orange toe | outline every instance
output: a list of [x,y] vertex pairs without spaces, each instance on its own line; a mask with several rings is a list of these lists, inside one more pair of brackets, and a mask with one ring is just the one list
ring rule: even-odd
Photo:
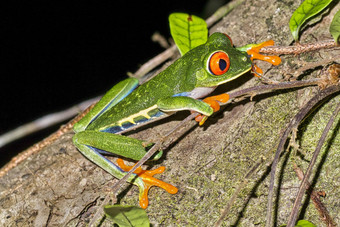
[[[166,167],[162,166],[153,170],[144,170],[140,167],[139,167],[133,172],[136,174],[142,179],[144,183],[143,187],[139,185],[140,193],[139,197],[140,205],[142,208],[146,209],[148,205],[148,192],[150,188],[150,187],[155,186],[162,188],[168,192],[168,193],[173,194],[177,193],[178,189],[174,186],[158,179],[153,177],[153,175],[163,173]],[[133,166],[127,166],[122,159],[117,159],[117,163],[121,169],[122,169],[127,172],[132,169]]]
[[[250,49],[247,50],[248,55],[252,56],[251,57],[250,59],[252,60],[256,59],[268,62],[274,65],[279,65],[281,62],[281,58],[278,56],[269,56],[260,54],[260,49],[266,46],[272,46],[274,45],[274,41],[273,40],[269,40],[262,43],[253,45]],[[262,70],[256,66],[255,65],[254,69],[257,73],[262,74]]]

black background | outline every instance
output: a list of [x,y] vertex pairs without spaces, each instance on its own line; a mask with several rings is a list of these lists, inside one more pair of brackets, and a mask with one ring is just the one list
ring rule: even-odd
[[[152,34],[156,31],[169,38],[168,15],[173,12],[185,12],[207,18],[218,6],[213,6],[207,11],[207,1],[201,0],[190,1],[180,0],[153,0],[151,1],[97,1],[93,3],[87,3],[83,1],[69,1],[65,3],[57,1],[11,1],[3,10],[1,28],[1,35],[2,39],[1,50],[3,57],[1,64],[1,89],[0,134],[49,113],[62,110],[84,100],[102,94],[118,81],[125,77],[127,71],[135,72],[140,65],[163,50],[158,44],[151,41]],[[0,149],[2,165],[19,151],[28,147],[56,130],[59,125],[6,146]],[[217,0],[212,0],[210,2],[217,3]]]

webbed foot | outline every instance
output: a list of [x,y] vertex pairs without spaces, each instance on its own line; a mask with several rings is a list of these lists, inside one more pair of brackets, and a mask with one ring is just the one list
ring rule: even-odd
[[[153,177],[153,175],[163,173],[166,167],[162,166],[158,168],[153,170],[144,170],[140,167],[139,167],[133,172],[136,174],[142,179],[144,184],[143,186],[139,185],[140,192],[139,196],[139,200],[140,206],[144,209],[146,209],[148,205],[148,192],[150,188],[150,187],[155,186],[162,188],[168,192],[168,193],[173,194],[177,193],[178,189],[174,186]],[[117,159],[117,163],[121,169],[122,169],[127,172],[134,166],[127,166],[122,159]]]
[[[253,44],[249,45],[250,49],[249,47],[246,51],[251,57],[250,58],[253,62],[253,59],[256,59],[268,62],[274,65],[279,65],[281,62],[281,58],[278,56],[269,56],[260,54],[260,49],[266,46],[272,46],[274,45],[274,41],[273,40],[269,40],[258,44]],[[263,74],[263,71],[258,67],[254,64],[253,66],[253,70],[256,76],[260,77],[259,74]]]

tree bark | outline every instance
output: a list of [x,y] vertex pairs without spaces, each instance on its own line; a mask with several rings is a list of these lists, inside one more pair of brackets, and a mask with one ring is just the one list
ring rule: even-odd
[[[146,211],[153,226],[212,226],[220,216],[222,210],[236,188],[252,165],[261,157],[271,160],[281,134],[288,122],[319,88],[315,87],[275,92],[227,105],[225,109],[210,117],[203,127],[199,127],[194,121],[182,128],[182,137],[173,141],[170,147],[164,151],[164,157],[149,167],[166,166],[166,170],[159,178],[176,186],[179,190],[176,195],[171,195],[158,188],[151,189],[149,194],[150,204]],[[73,132],[69,132],[37,154],[30,157],[0,179],[0,226],[84,226],[91,218],[110,188],[117,180],[82,156],[72,143]],[[250,43],[258,43],[272,38],[278,45],[289,45],[293,41],[289,31],[289,18],[301,2],[288,0],[276,1],[245,1],[211,29],[210,33],[217,31],[227,33],[233,40],[235,46],[240,46]],[[339,94],[330,99],[306,119],[299,129],[297,139],[302,155],[295,156],[292,152],[285,151],[281,158],[277,175],[274,218],[276,226],[286,223],[300,183],[292,168],[294,161],[305,171],[320,136],[340,98]],[[269,182],[269,166],[261,166],[239,196],[230,213],[224,221],[224,226],[264,226]],[[329,135],[311,182],[313,187],[326,192],[327,196],[323,201],[332,217],[339,223],[340,206],[338,197],[340,193],[338,168],[340,145],[339,116]],[[339,54],[339,50],[334,51],[322,51],[295,56],[283,56],[283,63],[276,68],[266,63],[259,63],[268,78],[275,80],[283,80],[287,74],[291,74],[304,63],[317,61]],[[315,24],[302,30],[301,42],[312,42],[326,36],[330,38],[328,30],[332,18],[339,8],[339,4],[334,4],[332,9]],[[163,134],[185,117],[189,113],[180,113],[137,132],[130,133],[133,137],[151,140]],[[260,83],[257,78],[247,74],[219,88],[219,93],[253,86]],[[126,183],[118,197],[118,202],[122,204],[138,205],[138,188]],[[315,208],[307,197],[304,201],[300,217],[319,226],[323,225]],[[315,71],[306,75],[302,79],[318,77],[321,71]],[[103,225],[111,225],[106,220]]]

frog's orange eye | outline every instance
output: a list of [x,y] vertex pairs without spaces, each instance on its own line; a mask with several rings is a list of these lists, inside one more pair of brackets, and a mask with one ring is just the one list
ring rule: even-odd
[[219,51],[217,51],[210,56],[209,61],[208,63],[210,72],[214,75],[221,75],[227,72],[230,66],[230,61],[228,56],[225,52]]
[[230,41],[232,47],[233,45],[233,43],[231,37],[224,33],[224,34]]

